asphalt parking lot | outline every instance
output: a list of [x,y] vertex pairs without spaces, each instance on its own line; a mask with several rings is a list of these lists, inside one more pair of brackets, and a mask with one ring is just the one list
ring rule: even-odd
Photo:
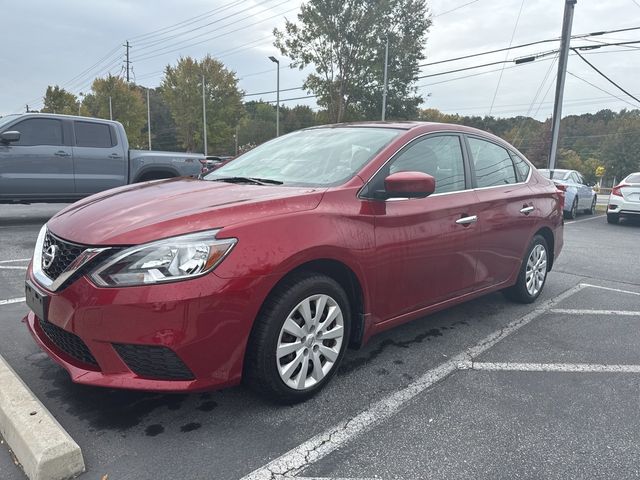
[[[0,352],[82,448],[88,470],[80,479],[201,479],[276,478],[280,474],[301,478],[383,478],[387,479],[452,478],[640,478],[640,331],[639,222],[608,225],[604,217],[581,216],[565,225],[565,248],[548,280],[543,294],[535,305],[515,305],[497,293],[400,327],[376,337],[362,351],[349,351],[339,374],[321,394],[304,404],[288,407],[271,405],[242,387],[195,395],[164,395],[100,389],[71,384],[66,373],[38,349],[20,320],[27,310],[22,298],[24,272],[40,227],[61,205],[2,206],[0,221]],[[0,443],[0,478],[9,480],[25,478]]]

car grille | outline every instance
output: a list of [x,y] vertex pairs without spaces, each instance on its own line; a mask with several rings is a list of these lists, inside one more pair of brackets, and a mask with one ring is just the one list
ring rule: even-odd
[[98,367],[97,362],[84,342],[77,336],[45,320],[38,319],[41,328],[52,343],[61,350],[73,358],[81,362]]
[[52,264],[47,267],[42,266],[42,270],[50,279],[54,280],[58,278],[69,266],[85,249],[85,247],[64,241],[47,232],[44,240],[42,253],[44,254],[51,245],[54,245],[58,248]]
[[163,346],[123,344],[113,344],[114,348],[127,365],[131,371],[142,377],[164,380],[191,380],[195,378],[193,374],[177,355],[177,354],[170,349]]

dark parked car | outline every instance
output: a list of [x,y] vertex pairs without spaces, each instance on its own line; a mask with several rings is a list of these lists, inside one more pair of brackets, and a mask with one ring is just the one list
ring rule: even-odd
[[429,123],[365,123],[312,128],[285,135],[255,148],[200,180],[176,179],[121,188],[92,196],[62,210],[41,229],[27,277],[28,326],[36,341],[50,356],[68,370],[74,382],[109,387],[169,391],[196,391],[238,384],[242,379],[260,391],[283,401],[299,401],[319,391],[335,373],[348,347],[362,345],[378,332],[496,290],[519,302],[533,302],[543,289],[547,274],[563,246],[562,194],[513,147],[495,136],[468,127]]

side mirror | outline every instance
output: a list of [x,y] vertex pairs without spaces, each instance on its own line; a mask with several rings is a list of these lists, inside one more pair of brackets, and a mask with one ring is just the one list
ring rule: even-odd
[[403,198],[424,198],[435,192],[435,180],[433,176],[420,172],[410,171],[408,172],[400,172],[394,173],[386,177],[384,182],[385,186],[385,194],[386,198],[400,197]]
[[13,142],[19,141],[22,134],[18,131],[6,131],[0,134],[0,141],[3,143],[7,144]]

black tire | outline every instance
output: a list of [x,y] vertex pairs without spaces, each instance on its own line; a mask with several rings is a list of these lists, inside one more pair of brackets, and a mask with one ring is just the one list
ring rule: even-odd
[[596,211],[597,198],[598,197],[594,196],[591,206],[589,209],[584,210],[584,213],[588,215],[594,215]]
[[[511,287],[503,291],[506,297],[515,302],[528,304],[534,302],[538,297],[542,291],[546,282],[550,258],[551,260],[549,249],[545,238],[540,235],[535,235],[531,241],[527,249],[515,284]],[[541,245],[544,249],[546,253],[546,258],[547,266],[545,270],[545,275],[542,284],[534,295],[528,291],[526,283],[526,272],[528,260],[532,252],[537,245]]]
[[[351,325],[350,306],[348,297],[343,288],[332,278],[316,272],[301,272],[290,276],[278,285],[266,300],[256,320],[249,339],[245,359],[243,381],[251,388],[261,394],[279,403],[291,404],[303,401],[314,395],[323,388],[338,370],[348,345]],[[298,304],[308,297],[319,294],[329,295],[338,305],[342,312],[344,333],[338,357],[330,371],[315,385],[305,389],[297,390],[287,385],[281,377],[277,367],[276,352],[281,330],[286,319]]]
[[607,213],[607,222],[610,224],[618,224],[619,222],[619,214]]
[[577,198],[574,197],[574,199],[570,211],[565,211],[564,214],[565,219],[572,220],[576,218],[577,216]]

